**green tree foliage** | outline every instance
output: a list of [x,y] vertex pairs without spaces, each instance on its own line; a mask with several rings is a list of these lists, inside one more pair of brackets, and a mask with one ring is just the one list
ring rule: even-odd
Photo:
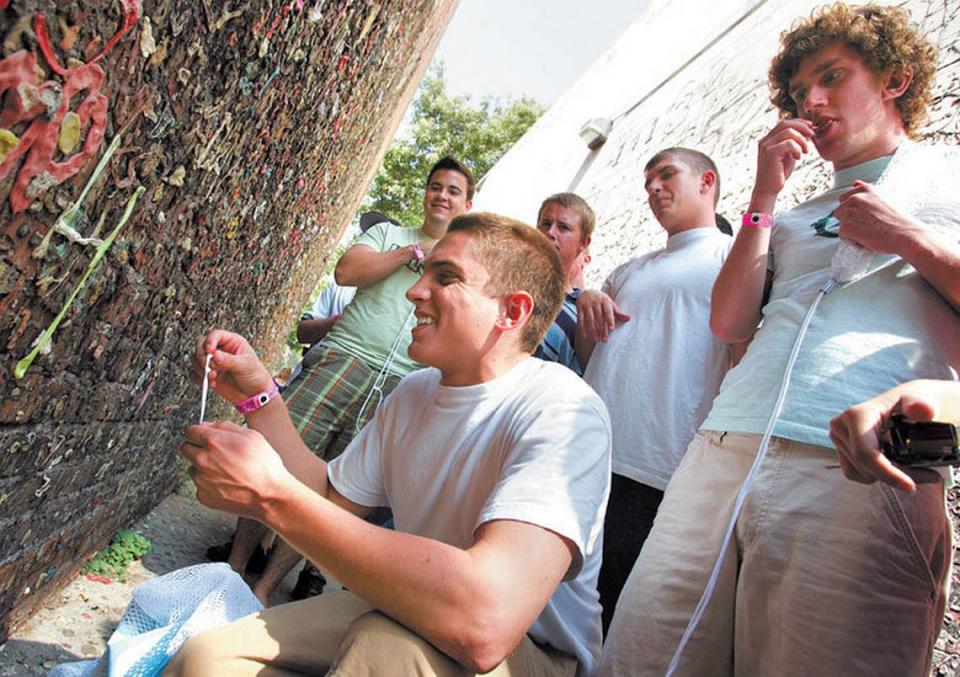
[[543,107],[532,99],[524,98],[503,102],[486,98],[475,104],[467,96],[451,96],[446,90],[443,69],[441,65],[430,70],[421,83],[412,107],[412,121],[405,133],[394,141],[387,153],[365,201],[365,208],[382,212],[406,225],[419,225],[422,220],[422,200],[425,180],[430,167],[444,155],[452,155],[467,164],[478,180],[488,171],[543,113]]

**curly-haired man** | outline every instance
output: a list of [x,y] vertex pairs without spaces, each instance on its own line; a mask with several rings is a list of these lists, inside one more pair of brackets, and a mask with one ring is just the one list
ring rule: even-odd
[[[899,8],[837,4],[821,9],[784,34],[769,77],[782,118],[759,143],[757,173],[748,213],[712,292],[711,328],[725,342],[753,339],[742,361],[726,376],[711,411],[668,487],[655,524],[619,601],[602,667],[602,674],[663,674],[673,659],[674,675],[925,675],[943,614],[952,547],[941,476],[932,471],[912,471],[887,483],[859,484],[844,480],[830,436],[831,417],[910,379],[952,379],[960,358],[960,200],[950,183],[960,169],[954,149],[914,145],[908,140],[922,120],[929,97],[936,53]],[[866,275],[825,295],[803,340],[766,458],[756,473],[719,568],[713,595],[683,651],[676,650],[719,556],[738,493],[755,459],[787,369],[788,357],[809,306],[834,273],[831,263],[840,237],[877,253]],[[835,170],[834,188],[773,217],[776,200],[800,157],[814,148]]]

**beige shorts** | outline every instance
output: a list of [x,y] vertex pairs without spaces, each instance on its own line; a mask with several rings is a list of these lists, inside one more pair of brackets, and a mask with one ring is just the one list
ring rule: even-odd
[[[421,637],[376,610],[351,592],[336,591],[298,602],[273,607],[228,625],[201,633],[188,641],[165,670],[164,675],[210,676],[269,675],[319,674],[382,677],[420,675],[459,676],[472,674]],[[539,645],[526,636],[511,655],[489,674],[499,677],[573,677],[578,663],[574,658]]]
[[[952,542],[942,478],[931,471],[919,471],[917,492],[909,495],[882,484],[864,485],[845,479],[840,470],[826,467],[837,460],[831,449],[774,438],[739,520],[711,603],[684,653],[676,675],[760,675],[833,677],[856,675],[926,676],[934,643],[941,626],[948,589]],[[698,434],[669,484],[653,528],[622,592],[604,651],[601,675],[663,675],[698,600],[716,558],[737,492],[754,459],[760,436],[708,432]]]

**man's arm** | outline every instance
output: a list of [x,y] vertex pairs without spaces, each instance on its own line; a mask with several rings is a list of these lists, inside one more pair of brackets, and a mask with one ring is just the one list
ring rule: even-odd
[[[192,379],[199,384],[203,377],[203,365],[208,354],[212,355],[210,378],[210,387],[222,397],[234,405],[268,389],[273,381],[271,374],[261,362],[248,342],[238,334],[221,330],[213,330],[196,344]],[[293,475],[322,494],[326,494],[326,463],[310,451],[295,428],[282,398],[276,397],[264,406],[244,415],[250,429],[260,432],[277,451],[283,463]]]
[[880,427],[892,414],[899,413],[914,421],[937,420],[960,423],[960,383],[951,381],[915,380],[896,387],[872,399],[848,409],[830,421],[830,437],[837,449],[839,462],[846,478],[868,485],[878,480],[905,491],[915,491],[915,482],[910,476],[884,456],[880,449],[877,433]]
[[300,343],[309,344],[313,344],[321,340],[332,328],[341,315],[333,315],[329,317],[316,319],[304,319],[299,323],[297,331],[297,339]]
[[606,342],[609,337],[609,333],[615,329],[617,322],[625,322],[630,319],[628,315],[619,310],[612,298],[603,291],[595,290],[584,290],[577,299],[577,330],[575,340],[575,350],[581,365],[585,368],[588,363],[597,342]]
[[[400,267],[417,260],[415,244],[383,252],[378,251],[360,242],[350,247],[339,260],[335,269],[335,279],[338,285],[360,286],[377,282],[388,276]],[[426,256],[432,249],[437,240],[430,240],[419,243],[420,249]]]
[[840,197],[840,204],[834,213],[840,224],[839,235],[875,252],[898,255],[913,266],[921,276],[943,296],[954,309],[960,312],[960,244],[946,237],[933,228],[894,208],[868,183],[856,181],[851,189]]
[[337,506],[345,500],[330,486],[330,501],[292,475],[261,434],[228,423],[190,427],[180,451],[191,461],[198,499],[206,505],[264,522],[310,559],[318,563],[366,601],[401,622],[468,668],[484,673],[498,664],[517,646],[569,569],[576,548],[570,541],[542,527],[510,520],[491,521],[478,528],[473,546],[462,549],[426,538],[376,527]]
[[[769,294],[772,276],[766,269],[772,229],[741,227],[731,250],[715,282],[712,293],[710,326],[714,334],[724,342],[733,344],[747,340],[753,333],[760,321],[762,308]],[[809,151],[813,132],[809,121],[800,118],[780,121],[758,144],[757,174],[748,211],[770,215],[774,213],[777,198],[799,159]]]

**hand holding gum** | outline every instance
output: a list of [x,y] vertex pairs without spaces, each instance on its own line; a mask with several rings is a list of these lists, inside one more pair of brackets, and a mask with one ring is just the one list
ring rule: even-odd
[[209,388],[209,375],[212,367],[210,366],[213,355],[208,353],[205,361],[204,374],[201,389],[201,406],[199,420],[200,425],[204,422],[206,404]]

